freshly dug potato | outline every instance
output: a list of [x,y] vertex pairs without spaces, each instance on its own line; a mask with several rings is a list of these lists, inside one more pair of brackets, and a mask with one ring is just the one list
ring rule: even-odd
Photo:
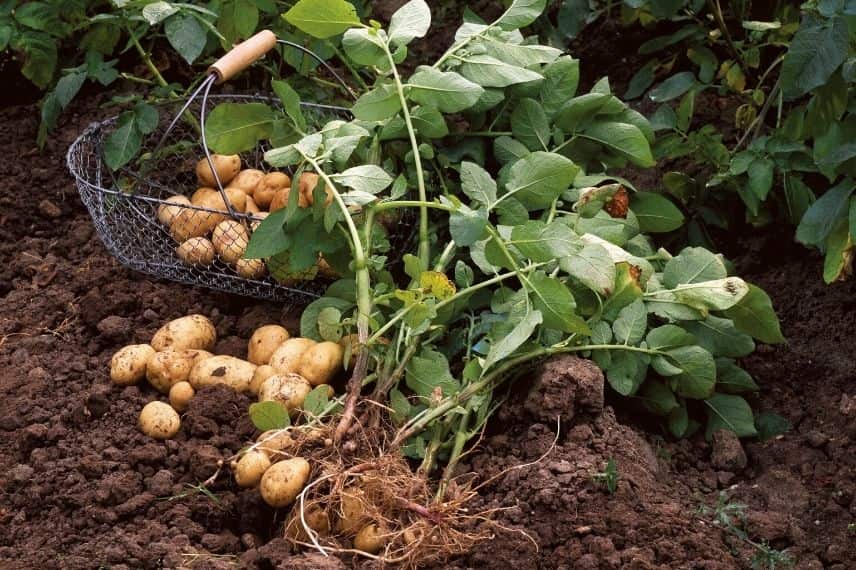
[[[287,187],[277,191],[274,195],[269,207],[269,211],[272,212],[287,207],[291,190],[291,188]],[[298,206],[301,208],[306,208],[311,204],[304,194],[300,194],[298,198]]]
[[215,250],[213,243],[205,237],[191,237],[176,248],[177,256],[186,264],[193,266],[204,266],[209,265],[214,262]]
[[294,441],[287,431],[281,430],[270,430],[262,433],[255,441],[260,445],[256,448],[268,455],[272,462],[281,460],[287,457],[285,451],[293,447]]
[[290,412],[295,410],[301,407],[306,397],[311,391],[312,387],[307,380],[297,374],[291,374],[281,375],[277,374],[266,379],[261,385],[259,389],[259,401],[276,401],[280,403]]
[[[318,183],[319,176],[314,173],[303,173],[300,178],[298,187],[301,196],[300,203],[305,201],[306,205],[301,204],[301,207],[314,204],[314,191]],[[333,199],[333,194],[329,187],[325,187],[326,196],[324,202],[324,207],[329,206]]]
[[242,277],[249,279],[261,279],[266,274],[266,267],[265,262],[261,259],[245,259],[241,258],[235,264],[235,271]]
[[320,536],[327,536],[330,532],[330,521],[326,512],[317,505],[310,505],[303,513],[303,521],[299,514],[293,518],[285,532],[286,536],[296,541],[309,543],[310,539],[303,525],[304,519],[307,526]]
[[252,450],[245,453],[238,461],[234,469],[234,473],[235,479],[238,485],[245,488],[255,486],[259,483],[267,469],[271,467],[271,462],[267,454],[258,450]]
[[156,351],[192,349],[211,350],[216,342],[216,330],[212,322],[205,315],[195,314],[172,320],[160,328],[152,338],[151,345]]
[[[228,209],[221,193],[217,190],[212,190],[214,191],[202,193],[199,198],[198,203],[191,200],[195,205],[227,213]],[[232,187],[228,187],[223,190],[229,202],[234,210],[240,212],[245,212],[247,196],[242,190]]]
[[180,428],[180,418],[178,413],[168,404],[158,401],[148,402],[142,410],[139,417],[139,427],[144,434],[157,439],[168,439],[174,437],[178,432]]
[[171,405],[176,411],[181,412],[185,411],[189,405],[190,401],[195,396],[195,391],[189,383],[190,382],[182,381],[173,385],[169,392],[169,400]]
[[256,365],[268,364],[275,350],[284,342],[290,338],[288,331],[282,326],[274,324],[262,326],[255,330],[250,339],[248,345],[248,360]]
[[191,205],[191,201],[184,195],[175,195],[166,199],[166,202],[174,205],[161,204],[158,208],[157,217],[160,222],[168,227],[179,213],[185,209],[181,206]]
[[359,550],[372,554],[378,553],[383,547],[386,541],[384,534],[376,524],[372,523],[363,527],[357,534],[354,539],[354,547]]
[[259,181],[254,189],[252,196],[256,204],[261,208],[268,208],[272,201],[276,192],[283,189],[291,186],[291,179],[287,174],[280,172],[269,172]]
[[184,209],[175,217],[170,227],[170,234],[176,242],[182,243],[191,238],[206,236],[217,223],[226,217],[222,215],[193,209]]
[[197,390],[203,387],[218,384],[226,385],[239,392],[248,392],[257,365],[232,356],[218,355],[199,361],[192,369],[188,379],[191,385]]
[[252,195],[255,188],[259,182],[266,174],[260,170],[254,169],[243,169],[232,179],[229,185],[240,189],[250,196]]
[[285,507],[293,502],[303,489],[310,475],[310,465],[304,458],[293,458],[276,463],[266,470],[260,482],[261,496],[266,503],[275,508]]
[[258,214],[262,211],[260,209],[251,196],[248,195],[246,199],[245,212],[249,214]]
[[141,380],[146,374],[146,365],[148,361],[155,353],[155,349],[149,344],[126,345],[112,356],[111,360],[110,375],[113,382],[120,385],[130,385],[135,384]]
[[279,374],[285,374],[297,372],[299,362],[303,354],[311,347],[317,344],[315,340],[299,337],[290,338],[279,345],[270,358],[269,363]]
[[337,529],[344,534],[349,534],[355,532],[359,529],[364,526],[365,519],[363,501],[363,491],[356,487],[349,487],[342,490],[340,496],[340,517],[337,525]]
[[276,371],[273,367],[266,364],[257,366],[249,387],[249,391],[253,394],[257,396],[262,383],[268,378],[278,373]]
[[241,163],[239,155],[226,155],[214,154],[210,156],[214,167],[213,173],[207,158],[204,157],[197,162],[196,169],[196,174],[199,181],[202,185],[213,187],[217,187],[217,180],[215,180],[214,172],[215,172],[220,183],[225,187],[237,175],[240,170]]
[[239,222],[235,220],[224,220],[214,228],[212,236],[212,242],[216,251],[224,261],[230,264],[235,264],[238,260],[242,258],[249,242],[249,234],[246,228]]
[[167,350],[156,353],[147,361],[146,376],[150,384],[162,393],[168,393],[175,384],[187,381],[193,367],[199,362],[213,356],[209,351],[195,349],[183,349],[181,350]]
[[336,374],[343,369],[344,348],[336,342],[325,341],[311,346],[300,359],[297,368],[297,373],[304,377],[314,386],[322,384],[329,384]]
[[205,201],[218,194],[218,190],[214,188],[206,186],[197,188],[191,196],[190,200],[191,204],[198,206],[203,206]]

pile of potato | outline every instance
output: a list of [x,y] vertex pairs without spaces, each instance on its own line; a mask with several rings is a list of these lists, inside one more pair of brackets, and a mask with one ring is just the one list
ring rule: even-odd
[[[256,169],[241,169],[240,156],[215,154],[211,156],[214,167],[213,172],[206,157],[198,161],[195,171],[200,186],[189,198],[183,195],[174,195],[158,208],[157,219],[169,229],[169,233],[179,244],[176,250],[177,256],[185,263],[192,266],[206,266],[211,264],[217,256],[243,277],[256,280],[266,274],[266,263],[260,259],[243,259],[251,233],[268,214],[287,206],[293,181],[286,173],[276,171],[267,173]],[[302,173],[298,183],[298,206],[305,208],[314,204],[313,192],[318,182],[318,175],[314,173]],[[256,221],[249,223],[229,218],[227,204],[218,189],[214,172],[224,188],[227,200],[235,212],[250,214]],[[222,213],[186,208],[191,205],[216,210]],[[330,268],[323,260],[319,260],[319,267],[327,272]],[[332,202],[332,195],[328,189],[325,206]]]

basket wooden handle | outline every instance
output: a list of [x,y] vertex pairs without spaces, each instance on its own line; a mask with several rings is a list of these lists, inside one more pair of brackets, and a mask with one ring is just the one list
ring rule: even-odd
[[222,83],[230,79],[263,56],[276,45],[276,36],[271,30],[263,30],[235,46],[208,68],[209,73],[215,73],[218,77],[216,83]]

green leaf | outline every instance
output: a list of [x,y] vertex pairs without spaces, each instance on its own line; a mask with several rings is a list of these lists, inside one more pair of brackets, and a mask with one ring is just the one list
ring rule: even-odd
[[721,429],[726,429],[732,431],[739,437],[748,437],[757,435],[752,410],[748,403],[741,396],[716,393],[705,401],[708,419],[706,427],[705,436],[708,440],[712,438],[713,433]]
[[406,385],[419,396],[426,399],[431,397],[435,389],[439,388],[443,396],[447,397],[456,394],[460,389],[459,382],[450,374],[448,361],[443,354],[429,349],[421,352],[419,356],[414,356],[407,365],[405,379]]
[[488,221],[488,215],[486,210],[482,208],[475,210],[463,205],[461,205],[449,215],[449,229],[452,238],[457,245],[464,247],[470,246],[483,237]]
[[824,84],[838,67],[844,62],[848,54],[848,25],[844,17],[839,16],[829,19],[822,19],[808,14],[803,19],[799,29],[792,39],[787,53],[783,62],[780,76],[784,96],[788,99],[795,99]]
[[730,358],[718,358],[715,360],[716,366],[717,382],[716,386],[719,391],[732,394],[752,392],[758,392],[759,388],[752,378],[750,374],[736,364],[734,360]]
[[431,15],[429,6],[422,0],[411,0],[400,8],[392,15],[388,29],[388,33],[390,42],[397,45],[408,45],[413,39],[424,37],[430,27],[431,21]]
[[292,243],[291,237],[286,234],[283,228],[287,212],[284,208],[269,214],[252,233],[244,257],[248,259],[263,259],[277,254],[288,249]]
[[342,314],[336,307],[326,307],[319,312],[318,317],[318,328],[319,334],[324,341],[337,342],[341,339],[342,335],[342,322],[341,324]]
[[797,229],[796,239],[805,245],[822,246],[825,242],[838,220],[847,213],[850,195],[856,190],[856,184],[846,178],[821,196],[806,212]]
[[285,20],[307,34],[317,38],[324,39],[341,34],[350,28],[360,24],[355,7],[344,0],[300,0],[282,16]]
[[318,326],[320,313],[328,308],[334,308],[344,314],[354,308],[355,304],[352,300],[329,296],[325,296],[317,299],[308,305],[301,315],[300,322],[300,336],[313,339],[320,342],[324,340],[320,333]]
[[680,406],[671,389],[662,382],[654,380],[650,380],[643,385],[637,396],[641,401],[643,406],[648,412],[658,416],[666,416],[676,409]]
[[576,252],[580,246],[580,240],[568,226],[557,221],[547,224],[537,220],[529,220],[512,228],[510,244],[515,246],[523,255],[536,262],[545,262],[569,256]]
[[687,322],[682,325],[686,330],[696,337],[698,344],[716,356],[722,356],[735,358],[750,355],[755,349],[755,344],[750,335],[738,331],[731,320],[709,315],[705,320]]
[[512,195],[530,210],[546,209],[565,190],[570,186],[579,171],[579,167],[570,160],[560,154],[538,151],[530,154],[514,163],[510,168],[506,189],[507,195]]
[[623,396],[629,396],[635,393],[645,380],[649,359],[648,355],[621,350],[610,350],[611,362],[606,371],[607,380],[612,388]]
[[493,147],[495,158],[503,165],[514,162],[532,153],[525,145],[510,137],[504,135],[494,139]]
[[744,297],[748,294],[749,287],[743,280],[735,277],[731,277],[710,281],[681,285],[671,290],[663,290],[650,293],[646,298],[662,301],[667,300],[674,300],[705,312],[709,310],[724,310],[732,308]]
[[273,90],[279,98],[286,113],[296,127],[302,132],[306,131],[307,124],[300,105],[300,98],[296,91],[286,82],[282,80],[272,80],[271,85]]
[[621,309],[612,326],[614,333],[616,342],[626,345],[635,345],[641,341],[644,336],[647,329],[647,318],[648,314],[642,299],[636,299],[635,301]]
[[263,431],[282,429],[291,426],[290,418],[287,410],[280,402],[274,401],[264,401],[250,404],[249,409],[249,415],[252,422],[256,429]]
[[568,333],[578,333],[586,335],[590,334],[590,330],[584,320],[575,313],[576,303],[570,290],[560,281],[541,272],[535,272],[528,278],[527,283],[530,287],[532,294],[532,301],[534,305],[543,315],[543,322],[545,327]]
[[649,347],[654,350],[663,350],[696,344],[695,338],[683,328],[672,324],[666,324],[650,330],[646,337],[646,341]]
[[208,146],[217,153],[224,154],[234,154],[255,149],[259,141],[270,138],[276,113],[267,105],[262,103],[220,103],[210,114],[205,124],[205,130]]
[[667,288],[672,289],[682,284],[699,283],[727,278],[727,270],[722,259],[721,255],[716,255],[701,247],[687,247],[680,252],[680,254],[670,259],[664,267],[662,279],[663,285]]
[[248,38],[255,32],[259,19],[258,8],[253,0],[225,0],[220,7],[217,28],[230,44],[234,44],[240,40]]
[[381,167],[371,164],[366,164],[352,167],[340,173],[330,176],[333,180],[344,186],[371,194],[376,194],[382,191],[389,186],[393,182],[393,178],[385,171]]
[[785,418],[777,414],[770,412],[761,412],[755,420],[755,426],[757,430],[757,436],[760,441],[767,441],[787,432],[792,429],[790,422]]
[[444,72],[428,67],[420,67],[415,74],[411,76],[408,82],[410,99],[420,104],[435,108],[444,113],[454,113],[462,111],[474,105],[484,93],[484,89],[455,72]]
[[578,96],[566,101],[557,112],[555,119],[555,124],[566,133],[574,133],[580,125],[595,115],[610,99],[610,95],[601,93],[590,93]]
[[581,136],[600,143],[627,158],[634,164],[644,167],[650,167],[656,164],[651,152],[650,146],[645,136],[639,128],[630,124],[598,120],[586,127]]
[[695,97],[696,91],[691,90],[682,97],[676,113],[676,125],[677,129],[684,132],[689,130],[694,111]]
[[355,117],[364,121],[380,121],[388,118],[396,114],[401,108],[401,102],[394,85],[390,84],[384,84],[365,93],[357,99],[353,106],[352,111]]
[[480,166],[472,162],[462,161],[460,169],[460,173],[462,192],[472,200],[487,207],[491,207],[497,199],[497,185],[489,173]]
[[582,249],[568,256],[559,258],[559,264],[562,270],[578,280],[586,286],[601,295],[606,296],[610,295],[616,279],[616,266],[609,253],[604,247],[597,244],[586,244]]
[[823,271],[824,280],[827,284],[844,279],[852,273],[853,255],[853,238],[850,232],[848,218],[841,217],[827,239]]
[[805,183],[793,173],[786,173],[784,180],[784,194],[787,211],[787,217],[791,224],[797,226],[800,222],[808,209],[815,200],[815,195]]
[[350,28],[343,34],[342,45],[345,52],[351,60],[358,64],[368,66],[384,67],[388,65],[383,39],[379,36],[378,31],[372,28]]
[[512,330],[500,340],[492,344],[485,359],[483,370],[487,371],[492,366],[500,362],[509,356],[531,337],[538,325],[542,323],[542,314],[536,310],[530,312],[524,316],[522,320],[516,324]]
[[324,385],[320,385],[315,387],[305,398],[301,408],[307,415],[318,417],[325,409],[329,403],[328,390],[328,386]]
[[631,195],[631,208],[637,217],[641,231],[647,233],[661,233],[673,231],[681,227],[685,220],[684,216],[673,202],[659,194],[648,192],[636,192]]
[[631,268],[631,264],[627,262],[620,262],[616,264],[616,279],[612,294],[608,298],[603,306],[603,316],[605,319],[612,320],[616,317],[621,309],[642,296],[642,291],[637,277],[635,277]]
[[[156,1],[147,4],[142,8],[141,13],[142,17],[152,26],[159,24],[173,15],[179,12],[179,8],[168,2],[162,1]],[[40,4],[38,1],[32,4]]]
[[117,127],[107,138],[104,143],[103,149],[105,161],[108,167],[114,171],[125,165],[138,153],[142,139],[142,135],[136,125],[133,112],[127,111],[121,114],[117,123]]
[[655,59],[649,60],[646,64],[639,68],[629,81],[627,89],[624,95],[624,99],[634,99],[642,95],[653,83],[655,79],[655,70],[659,62]]
[[546,7],[546,0],[513,0],[508,8],[494,23],[504,30],[514,30],[525,27],[531,24],[539,17]]
[[677,382],[676,393],[684,398],[699,399],[708,398],[713,392],[716,380],[716,369],[714,359],[710,352],[698,346],[682,346],[666,351],[668,358],[684,372],[674,378]]
[[412,110],[411,116],[414,127],[421,136],[430,139],[442,138],[449,134],[448,127],[442,114],[437,110],[433,108],[420,106]]
[[648,97],[655,103],[662,103],[674,99],[683,95],[696,84],[695,75],[691,72],[680,72],[668,78],[656,86],[648,93]]
[[185,13],[181,13],[168,18],[164,24],[164,32],[170,44],[188,64],[192,64],[201,54],[207,42],[207,31],[203,28],[195,17]]
[[689,427],[689,421],[688,412],[685,404],[681,400],[678,407],[673,410],[668,416],[667,423],[669,430],[675,438],[681,438],[685,436]]
[[551,137],[550,126],[546,115],[539,102],[529,98],[525,98],[517,102],[511,117],[511,126],[514,137],[525,145],[531,150],[547,150]]
[[57,63],[57,42],[45,32],[28,30],[20,33],[18,37],[13,37],[12,47],[23,52],[24,56],[24,63],[21,69],[21,73],[41,89],[46,89],[53,79]]
[[764,291],[755,285],[749,284],[749,291],[738,304],[724,312],[724,316],[730,318],[738,329],[750,335],[756,339],[769,344],[776,344],[786,342],[781,332],[779,322],[769,297]]
[[541,85],[539,94],[544,113],[549,117],[553,117],[567,101],[573,98],[577,90],[580,76],[579,65],[579,60],[574,59],[570,56],[563,56],[543,69],[544,80]]
[[520,67],[514,66],[488,55],[473,54],[461,58],[461,65],[457,68],[464,77],[483,87],[505,87],[516,84],[543,79],[543,76],[536,72]]

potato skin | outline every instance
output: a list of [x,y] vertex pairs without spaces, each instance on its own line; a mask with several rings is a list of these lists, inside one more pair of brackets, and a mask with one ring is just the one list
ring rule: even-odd
[[268,364],[275,350],[284,342],[290,338],[288,331],[282,326],[274,324],[270,324],[257,328],[252,335],[248,343],[248,360],[256,365]]
[[385,539],[382,532],[376,524],[370,523],[362,528],[357,534],[354,539],[354,547],[359,550],[372,554],[378,553],[384,545]]
[[[211,159],[219,181],[224,187],[237,175],[240,170],[241,163],[239,155],[228,155],[212,154]],[[205,186],[216,187],[217,182],[209,164],[207,158],[203,157],[197,162],[195,171],[199,182]]]
[[296,373],[302,356],[309,348],[318,343],[311,339],[299,337],[295,337],[287,340],[280,344],[271,356],[268,363],[276,370],[278,374]]
[[255,169],[243,169],[230,181],[229,186],[238,188],[245,192],[248,196],[252,195],[255,188],[265,175],[263,171]]
[[280,403],[290,412],[294,411],[301,407],[306,397],[311,392],[312,387],[307,380],[297,374],[288,374],[284,375],[276,374],[266,379],[261,385],[259,389],[259,401],[276,401]]
[[147,363],[150,358],[155,355],[155,350],[150,344],[137,344],[125,346],[113,355],[111,359],[110,374],[111,380],[115,383],[121,385],[130,385],[135,384],[145,377]]
[[166,226],[170,226],[172,222],[179,213],[185,209],[181,207],[192,203],[185,195],[174,195],[165,200],[171,205],[161,204],[158,208],[157,213],[157,217],[160,222]]
[[[291,190],[290,186],[276,191],[269,206],[269,211],[272,212],[287,207],[289,200]],[[311,204],[304,194],[300,194],[298,198],[298,206],[301,208],[305,208]]]
[[238,274],[246,279],[260,279],[264,277],[267,268],[263,259],[242,259],[236,260],[235,269]]
[[252,450],[245,453],[238,461],[234,469],[235,480],[240,487],[246,488],[256,486],[260,481],[263,475],[271,466],[271,462],[267,454],[258,450]]
[[195,389],[218,384],[226,385],[239,392],[248,392],[257,365],[232,356],[218,355],[200,361],[192,368],[188,380]]
[[239,222],[235,220],[224,220],[214,228],[212,236],[212,242],[216,251],[224,261],[232,265],[242,258],[249,242],[249,234],[246,228]]
[[287,174],[280,172],[270,172],[263,177],[258,183],[254,189],[252,196],[255,202],[259,207],[264,209],[269,207],[277,191],[287,188],[291,186],[291,179]]
[[362,526],[364,521],[364,509],[362,501],[363,495],[362,490],[356,487],[350,487],[342,490],[340,496],[340,518],[337,525],[338,530],[346,535],[354,532]]
[[193,314],[170,321],[160,328],[155,334],[150,344],[157,351],[172,350],[195,349],[210,351],[216,342],[216,330],[212,322],[205,315]]
[[177,412],[184,412],[189,405],[190,401],[195,396],[195,391],[188,381],[182,381],[173,385],[169,392],[169,398],[170,404]]
[[158,352],[148,359],[146,370],[146,377],[150,384],[162,393],[168,393],[175,384],[187,381],[193,367],[199,362],[213,356],[209,351],[196,349],[185,349],[181,350],[169,350]]
[[287,431],[283,430],[270,430],[260,434],[256,440],[258,445],[257,449],[268,455],[272,462],[275,462],[286,458],[288,456],[284,452],[289,449],[294,445],[294,441]]
[[246,199],[245,212],[249,214],[258,214],[262,211],[260,209],[251,196],[248,195]]
[[277,374],[276,370],[272,367],[266,364],[257,366],[250,384],[249,388],[249,392],[257,396],[262,383],[268,378]]
[[329,384],[336,374],[343,369],[343,363],[344,349],[338,343],[327,341],[317,344],[309,348],[300,359],[297,368],[297,373],[304,377],[314,386],[322,384]]
[[138,424],[142,432],[147,435],[156,439],[168,439],[174,437],[178,432],[180,428],[180,419],[179,415],[172,407],[165,403],[158,401],[154,401],[148,403],[141,411]]
[[209,265],[214,262],[215,250],[213,243],[205,237],[191,237],[179,245],[176,249],[177,256],[187,265],[196,266],[204,266]]
[[[303,512],[303,517],[308,527],[321,536],[328,536],[331,528],[329,517],[318,505],[311,505]],[[291,521],[285,531],[285,536],[294,540],[302,542],[309,542],[310,539],[303,526],[303,521],[298,513]]]
[[[303,173],[300,178],[298,187],[301,195],[301,202],[305,200],[306,205],[314,205],[314,191],[318,183],[319,177],[316,173]],[[325,187],[326,196],[324,202],[324,207],[329,206],[333,199],[333,195],[329,187]]]
[[310,474],[310,465],[305,459],[297,457],[276,463],[266,470],[260,482],[260,492],[263,499],[267,504],[275,508],[285,507],[293,502],[305,486]]

